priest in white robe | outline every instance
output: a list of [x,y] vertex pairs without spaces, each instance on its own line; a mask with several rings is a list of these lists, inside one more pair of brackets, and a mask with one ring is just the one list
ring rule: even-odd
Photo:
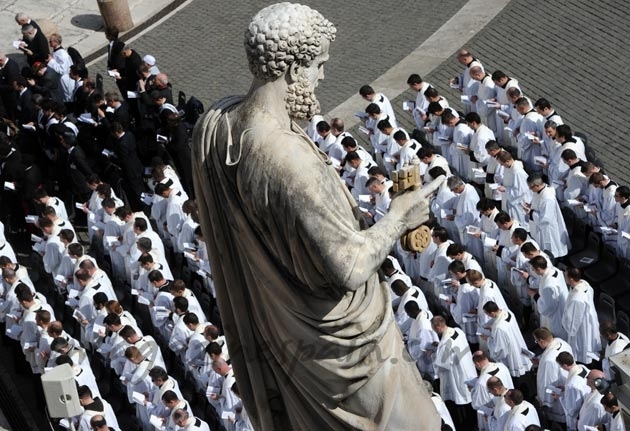
[[527,174],[524,169],[522,161],[514,160],[510,152],[504,151],[498,154],[497,158],[504,168],[504,174],[502,183],[499,187],[499,191],[503,192],[502,201],[503,210],[509,213],[512,218],[519,222],[520,225],[526,226],[528,222],[526,210],[526,205],[532,201],[532,194],[527,182]]
[[454,215],[447,216],[447,219],[455,221],[458,229],[460,243],[481,262],[483,261],[483,252],[481,243],[476,238],[466,234],[466,227],[470,225],[479,226],[479,213],[475,207],[479,201],[479,196],[473,186],[469,184],[465,184],[460,178],[454,176],[447,179],[448,188],[458,196]]
[[600,332],[606,343],[604,351],[604,357],[602,361],[602,369],[605,374],[606,379],[610,380],[612,377],[610,370],[610,365],[609,358],[625,350],[630,344],[630,339],[624,334],[618,331],[614,323],[610,321],[605,321],[600,324]]
[[585,366],[576,364],[573,356],[567,352],[562,352],[556,358],[556,362],[560,365],[561,369],[567,372],[567,376],[565,381],[561,382],[563,391],[561,395],[551,394],[555,397],[558,396],[565,413],[567,430],[576,430],[578,423],[578,416],[585,399],[591,393],[586,379],[589,371]]
[[510,389],[513,389],[505,386],[501,379],[495,376],[491,376],[488,380],[486,384],[488,391],[493,397],[491,401],[492,407],[492,414],[488,417],[486,417],[486,421],[489,431],[504,431],[505,422],[511,409],[511,407],[506,403],[505,396]]
[[512,389],[507,392],[505,396],[506,404],[512,408],[506,417],[504,429],[506,431],[523,431],[530,425],[535,425],[540,426],[540,421],[535,407],[530,403],[524,400],[522,392],[517,389]]
[[540,324],[550,329],[554,335],[564,339],[567,339],[567,333],[562,324],[568,290],[563,274],[558,269],[553,266],[548,264],[547,260],[542,256],[538,256],[530,260],[533,271],[541,277],[539,283],[538,289],[534,289],[528,288],[528,293],[536,304],[537,310],[540,316]]
[[430,377],[431,381],[437,377],[434,368],[431,354],[435,349],[435,343],[439,342],[437,334],[433,329],[431,325],[432,313],[427,309],[422,309],[417,301],[412,300],[405,303],[404,310],[412,321],[409,331],[407,341],[407,348],[411,357],[415,360],[419,371],[424,378]]
[[556,198],[556,194],[555,190],[547,185],[539,174],[532,174],[527,179],[527,183],[532,192],[532,197],[531,201],[527,203],[526,210],[528,214],[530,232],[532,236],[543,250],[547,250],[556,258],[566,256],[570,248],[570,240],[566,225]]
[[533,331],[533,336],[535,341],[543,351],[536,360],[538,364],[538,368],[536,379],[537,398],[542,405],[546,415],[552,421],[565,423],[565,418],[564,411],[558,399],[554,399],[546,389],[551,385],[555,385],[566,380],[567,372],[563,370],[556,361],[557,356],[563,352],[572,353],[571,347],[563,340],[554,336],[547,328],[541,327]]
[[434,364],[440,383],[440,394],[448,406],[457,428],[465,429],[465,424],[470,423],[474,419],[471,404],[471,395],[464,382],[474,379],[477,375],[468,343],[465,334],[461,329],[448,327],[445,320],[442,316],[437,316],[432,319],[433,328],[440,338],[434,357]]
[[586,426],[590,426],[594,427],[605,422],[607,417],[607,414],[601,402],[603,396],[596,388],[594,384],[596,378],[605,378],[604,374],[601,370],[593,369],[588,374],[586,380],[591,392],[585,397],[585,398],[579,413],[577,427],[578,431],[586,431]]
[[592,288],[589,283],[581,279],[581,270],[570,267],[565,270],[565,279],[570,290],[566,302],[562,321],[562,325],[568,335],[567,341],[572,348],[575,356],[576,361],[585,364],[589,364],[594,360],[599,360],[599,354],[602,348],[599,327],[599,321],[593,300],[594,293]]
[[475,380],[472,387],[467,384],[471,390],[472,405],[475,410],[479,409],[483,406],[488,405],[493,400],[493,395],[487,386],[489,379],[493,377],[499,378],[505,385],[509,389],[514,388],[513,381],[507,366],[500,362],[491,362],[486,354],[481,351],[478,351],[473,354],[473,360],[475,367],[479,372],[479,377]]
[[484,312],[492,319],[489,335],[482,335],[482,337],[487,337],[490,357],[496,361],[504,363],[508,368],[512,377],[520,377],[529,371],[532,365],[530,359],[523,353],[528,349],[519,328],[517,321],[513,313],[506,309],[504,310],[500,309],[494,301],[488,301],[483,307]]

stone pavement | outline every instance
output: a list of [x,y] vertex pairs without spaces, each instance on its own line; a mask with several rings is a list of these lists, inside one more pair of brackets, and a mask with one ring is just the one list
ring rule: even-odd
[[[0,0],[0,49],[8,54],[14,54],[20,58],[24,56],[12,47],[12,42],[21,38],[20,28],[14,20],[16,13],[23,12],[38,23],[47,22],[64,38],[64,46],[74,46],[86,58],[105,46],[104,29],[104,24],[99,11],[97,0]],[[174,6],[184,1],[182,0],[128,0],[133,22],[136,27],[127,33],[133,33],[155,17],[167,12]]]

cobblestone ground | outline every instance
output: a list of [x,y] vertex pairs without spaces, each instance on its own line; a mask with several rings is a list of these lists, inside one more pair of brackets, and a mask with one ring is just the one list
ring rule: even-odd
[[[594,4],[585,0],[565,0],[553,2],[542,2],[534,0],[521,0],[512,2],[465,46],[482,61],[489,72],[499,69],[518,79],[524,92],[534,100],[540,97],[547,98],[571,127],[588,135],[588,142],[611,176],[623,184],[630,184],[630,173],[627,163],[630,159],[629,124],[626,118],[630,110],[630,88],[628,84],[628,50],[623,35],[628,36],[628,24],[630,17],[626,3],[620,0],[605,0]],[[439,88],[451,103],[460,109],[459,96],[447,86],[448,79],[462,70],[454,56],[424,78]],[[409,92],[394,100],[396,109],[401,111],[401,102],[416,97]],[[409,118],[409,114],[401,113],[396,118]],[[410,121],[405,126],[412,127]]]

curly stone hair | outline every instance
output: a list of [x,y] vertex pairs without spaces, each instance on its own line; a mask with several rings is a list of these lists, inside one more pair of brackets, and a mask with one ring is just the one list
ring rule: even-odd
[[245,34],[245,46],[251,72],[257,77],[263,79],[274,79],[283,75],[292,63],[296,61],[307,67],[321,52],[321,40],[323,36],[331,41],[335,39],[336,30],[333,24],[326,19],[318,12],[304,5],[288,3],[278,3],[262,9],[252,20]]

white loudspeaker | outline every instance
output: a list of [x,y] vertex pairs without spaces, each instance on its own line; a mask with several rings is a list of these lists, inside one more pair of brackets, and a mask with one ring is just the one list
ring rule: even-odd
[[41,376],[44,394],[49,412],[50,417],[55,418],[68,418],[82,414],[83,409],[79,401],[73,370],[69,364],[62,364],[47,372]]

